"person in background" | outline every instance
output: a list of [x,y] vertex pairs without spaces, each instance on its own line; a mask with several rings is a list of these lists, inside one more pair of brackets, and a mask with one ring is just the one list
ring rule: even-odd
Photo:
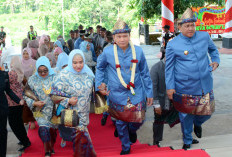
[[[32,144],[31,143],[27,135],[26,129],[25,129],[22,117],[23,110],[23,106],[12,101],[10,97],[6,94],[9,106],[9,114],[8,116],[9,124],[13,132],[19,141],[19,144],[24,146],[17,151],[23,151],[28,147]],[[24,74],[22,66],[20,57],[18,56],[13,56],[11,60],[11,61],[10,65],[11,69],[9,73],[8,72],[9,78],[10,87],[15,94],[21,99],[23,99],[23,85],[22,83],[24,78]]]
[[97,49],[97,48],[99,45],[98,46],[99,42],[98,41],[100,37],[100,29],[103,27],[99,25],[97,25],[96,30],[98,32],[94,33],[93,40],[93,42],[95,50],[96,53]]
[[106,31],[105,36],[105,42],[103,46],[103,49],[111,45],[112,45],[113,41],[113,36],[111,32],[110,31]]
[[63,50],[68,56],[70,52],[70,51],[68,47],[67,47],[65,42],[63,38],[59,38],[57,39],[61,42],[63,49]]
[[33,27],[31,24],[30,29],[29,33],[28,31],[27,38],[30,40],[36,40],[37,34],[36,30],[35,32]]
[[5,46],[6,33],[4,32],[4,28],[5,27],[1,26],[0,39],[0,46],[6,47]]
[[[104,48],[109,47],[111,45],[112,45],[113,40],[113,36],[111,32],[110,31],[106,31],[105,40],[106,42],[103,47],[103,52],[104,50]],[[101,120],[101,124],[103,127],[106,123],[107,119],[109,115],[109,114],[108,112],[104,112],[103,115],[102,119]],[[115,129],[115,133],[114,134],[116,138],[118,136],[117,129]],[[116,122],[115,118],[111,117],[112,120],[115,125],[115,120]],[[106,79],[104,80],[107,80],[107,71],[105,75]],[[107,102],[109,105],[109,101],[107,96]],[[107,86],[107,81],[104,81],[106,84]]]
[[65,53],[63,52],[58,55],[58,59],[56,65],[56,67],[54,71],[57,73],[58,73],[67,66],[68,62],[68,55]]
[[57,62],[58,58],[58,55],[62,53],[63,52],[61,48],[60,47],[56,47],[54,50],[53,54],[54,54],[56,62]]
[[79,30],[74,30],[74,41],[72,42],[76,43],[75,42],[79,37]]
[[92,68],[96,66],[96,62],[94,61],[93,60],[93,53],[91,51],[91,47],[89,42],[85,41],[83,41],[80,45],[80,49],[83,53],[85,57],[85,62],[87,66],[88,64],[88,67],[92,70],[94,69]]
[[82,25],[80,24],[78,28],[79,32],[84,29]]
[[45,56],[49,51],[49,50],[46,44],[43,44],[39,46],[38,53],[40,57],[43,56]]
[[168,98],[166,91],[165,78],[165,58],[166,60],[165,56],[164,59],[160,61],[151,67],[150,74],[152,80],[153,86],[153,90],[154,98],[153,96],[154,101],[153,101],[155,120],[153,124],[153,145],[156,145],[160,147],[160,143],[163,139],[163,133],[164,125],[165,123],[169,124],[170,127],[172,127],[176,124],[179,123],[179,117],[178,113],[173,106],[171,102]]
[[27,38],[25,38],[22,42],[22,50],[27,47],[30,40]]
[[64,52],[62,44],[58,39],[54,44],[54,49],[58,47],[60,47],[63,53],[63,50]]
[[31,53],[31,58],[35,59],[36,61],[39,57],[38,51],[39,45],[39,41],[37,40],[31,40],[31,42],[30,40],[27,46],[27,47],[31,49],[32,55]]
[[40,109],[39,113],[40,112],[42,116],[35,117],[37,122],[39,126],[39,131],[38,129],[39,136],[43,143],[45,152],[45,157],[50,157],[52,153],[53,154],[55,153],[54,150],[54,146],[56,139],[57,134],[56,131],[55,127],[50,121],[52,117],[52,113],[54,104],[53,103],[49,95],[51,91],[51,87],[54,79],[55,78],[55,74],[53,70],[50,65],[50,63],[47,57],[43,56],[36,61],[36,73],[29,78],[28,83],[29,86],[32,91],[37,97],[40,101],[36,101],[32,99],[25,95],[23,97],[26,101],[28,105],[31,110],[35,107]]
[[165,53],[167,44],[170,40],[174,38],[173,32],[172,34],[169,30],[170,28],[170,26],[168,25],[166,25],[163,27],[164,31],[162,35],[163,36],[162,39],[162,49],[161,47],[162,51],[161,49],[162,55],[161,60],[165,57]]
[[53,53],[48,53],[45,55],[49,60],[50,64],[52,68],[55,68],[56,66],[56,61],[55,57]]
[[0,77],[0,115],[0,157],[6,157],[7,141],[7,132],[8,134],[7,127],[7,119],[9,111],[8,103],[7,99],[6,94],[17,104],[23,105],[25,103],[24,100],[20,99],[11,89],[10,86],[9,77],[8,73],[4,71],[4,66],[2,65],[0,65],[1,66]]
[[94,31],[93,27],[89,27],[88,30],[88,34],[90,34],[90,36],[89,37],[93,39],[94,35]]
[[101,28],[100,31],[100,36],[97,38],[96,45],[99,45],[97,47],[97,51],[95,51],[97,56],[98,56],[102,53],[103,49],[103,45],[104,45],[106,41],[105,42],[105,37],[106,29],[105,28]]
[[74,45],[74,49],[80,49],[80,45],[82,41],[83,43],[85,35],[85,30],[80,30],[80,34],[79,32],[80,36],[75,42]]
[[70,34],[70,38],[67,42],[69,50],[72,51],[74,49],[74,45],[75,39],[74,40],[75,34],[73,30],[72,30],[68,33]]
[[[31,55],[32,55],[31,49],[27,47],[28,48],[24,48],[22,52],[22,67],[24,75],[24,83],[22,84],[26,85],[28,79],[32,76],[34,71],[35,71],[35,68],[36,60],[32,59]],[[28,123],[30,122],[30,129],[35,129],[35,118],[34,118],[32,113],[30,109],[29,109],[27,105],[24,105],[23,112],[23,122],[27,124]]]

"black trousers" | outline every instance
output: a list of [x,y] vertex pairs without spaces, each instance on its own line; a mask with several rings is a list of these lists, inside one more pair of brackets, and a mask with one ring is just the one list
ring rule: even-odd
[[24,146],[28,145],[29,141],[29,139],[27,135],[26,129],[25,129],[22,117],[23,110],[23,106],[19,105],[21,106],[15,106],[9,107],[9,112],[8,116],[9,124],[13,132],[18,139]]
[[155,144],[155,142],[159,142],[163,140],[163,134],[164,124],[155,124],[155,121],[153,124],[153,144]]
[[163,140],[163,133],[164,125],[163,123],[159,123],[159,120],[158,119],[162,116],[157,114],[156,114],[154,110],[155,119],[154,117],[153,130],[153,144],[156,144],[154,143],[159,142]]
[[7,125],[7,114],[2,112],[0,112],[0,157],[4,157],[6,156],[7,140],[7,127],[6,129]]

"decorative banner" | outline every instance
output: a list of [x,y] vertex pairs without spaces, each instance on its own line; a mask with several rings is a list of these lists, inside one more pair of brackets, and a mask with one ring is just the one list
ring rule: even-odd
[[210,34],[223,34],[225,30],[225,7],[211,6],[209,7],[204,7],[192,8],[193,11],[195,16],[197,19],[196,26],[196,30],[201,31],[206,31]]

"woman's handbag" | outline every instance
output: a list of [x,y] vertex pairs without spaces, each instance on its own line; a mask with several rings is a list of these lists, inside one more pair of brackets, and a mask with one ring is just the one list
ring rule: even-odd
[[65,99],[68,98],[72,97],[71,96],[56,88],[52,88],[52,91],[50,95],[53,102],[55,104],[59,104],[58,107],[55,105],[54,106],[53,112],[53,116],[51,120],[51,122],[55,124],[59,124],[63,125],[67,127],[75,127],[79,125],[79,122],[78,111],[74,109],[71,108],[73,107],[70,107],[66,109],[62,106],[59,103]]
[[[25,86],[24,91],[24,95],[34,100],[35,101],[39,101],[39,100],[33,92],[28,84],[28,82]],[[35,118],[38,117],[43,117],[42,112],[41,114],[41,109],[35,106],[34,105],[32,109],[33,115]]]
[[77,110],[68,108],[69,109],[63,109],[61,112],[61,125],[63,125],[67,127],[75,127],[79,125],[79,119],[78,112]]
[[94,106],[95,114],[102,114],[104,112],[108,111],[108,107],[106,99],[104,95],[103,95],[99,92],[97,90],[97,93],[93,87],[93,92]]

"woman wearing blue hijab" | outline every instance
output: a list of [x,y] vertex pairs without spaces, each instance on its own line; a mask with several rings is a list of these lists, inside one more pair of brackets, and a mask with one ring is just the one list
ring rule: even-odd
[[54,44],[54,48],[59,47],[63,50],[61,51],[64,51],[63,48],[62,44],[58,39]]
[[83,41],[80,45],[80,50],[84,52],[83,53],[85,57],[85,63],[91,68],[89,69],[93,69],[96,65],[97,63],[93,61],[93,55],[91,51],[91,46],[89,42],[85,41]]
[[40,109],[40,111],[41,115],[39,116],[34,115],[39,126],[39,131],[38,129],[39,136],[43,142],[45,151],[45,157],[47,157],[51,156],[51,153],[54,153],[53,147],[56,139],[56,133],[55,126],[49,121],[52,117],[52,112],[54,104],[49,96],[50,92],[51,92],[51,88],[55,74],[51,66],[48,58],[44,56],[41,56],[36,62],[36,73],[29,78],[28,83],[29,86],[33,93],[35,94],[39,101],[37,101],[25,95],[24,94],[24,99],[27,103],[28,107],[32,110],[35,107]]
[[58,73],[68,65],[68,58],[69,58],[67,54],[63,52],[62,53],[58,55],[57,63],[56,64],[56,68],[53,70],[57,73]]
[[[75,49],[70,53],[68,62],[68,66],[59,73],[56,78],[53,85],[53,89],[56,89],[71,96],[71,98],[66,98],[59,103],[65,108],[70,108],[77,110],[79,119],[79,125],[76,127],[74,129],[75,136],[72,136],[74,156],[96,156],[95,152],[92,145],[88,131],[87,126],[89,123],[89,115],[91,96],[93,85],[94,79],[94,75],[90,68],[85,64],[85,60],[83,52],[79,49]],[[83,134],[82,138],[88,139],[87,143],[82,145],[78,145],[78,134]],[[79,154],[80,152],[84,152],[83,154]]]

